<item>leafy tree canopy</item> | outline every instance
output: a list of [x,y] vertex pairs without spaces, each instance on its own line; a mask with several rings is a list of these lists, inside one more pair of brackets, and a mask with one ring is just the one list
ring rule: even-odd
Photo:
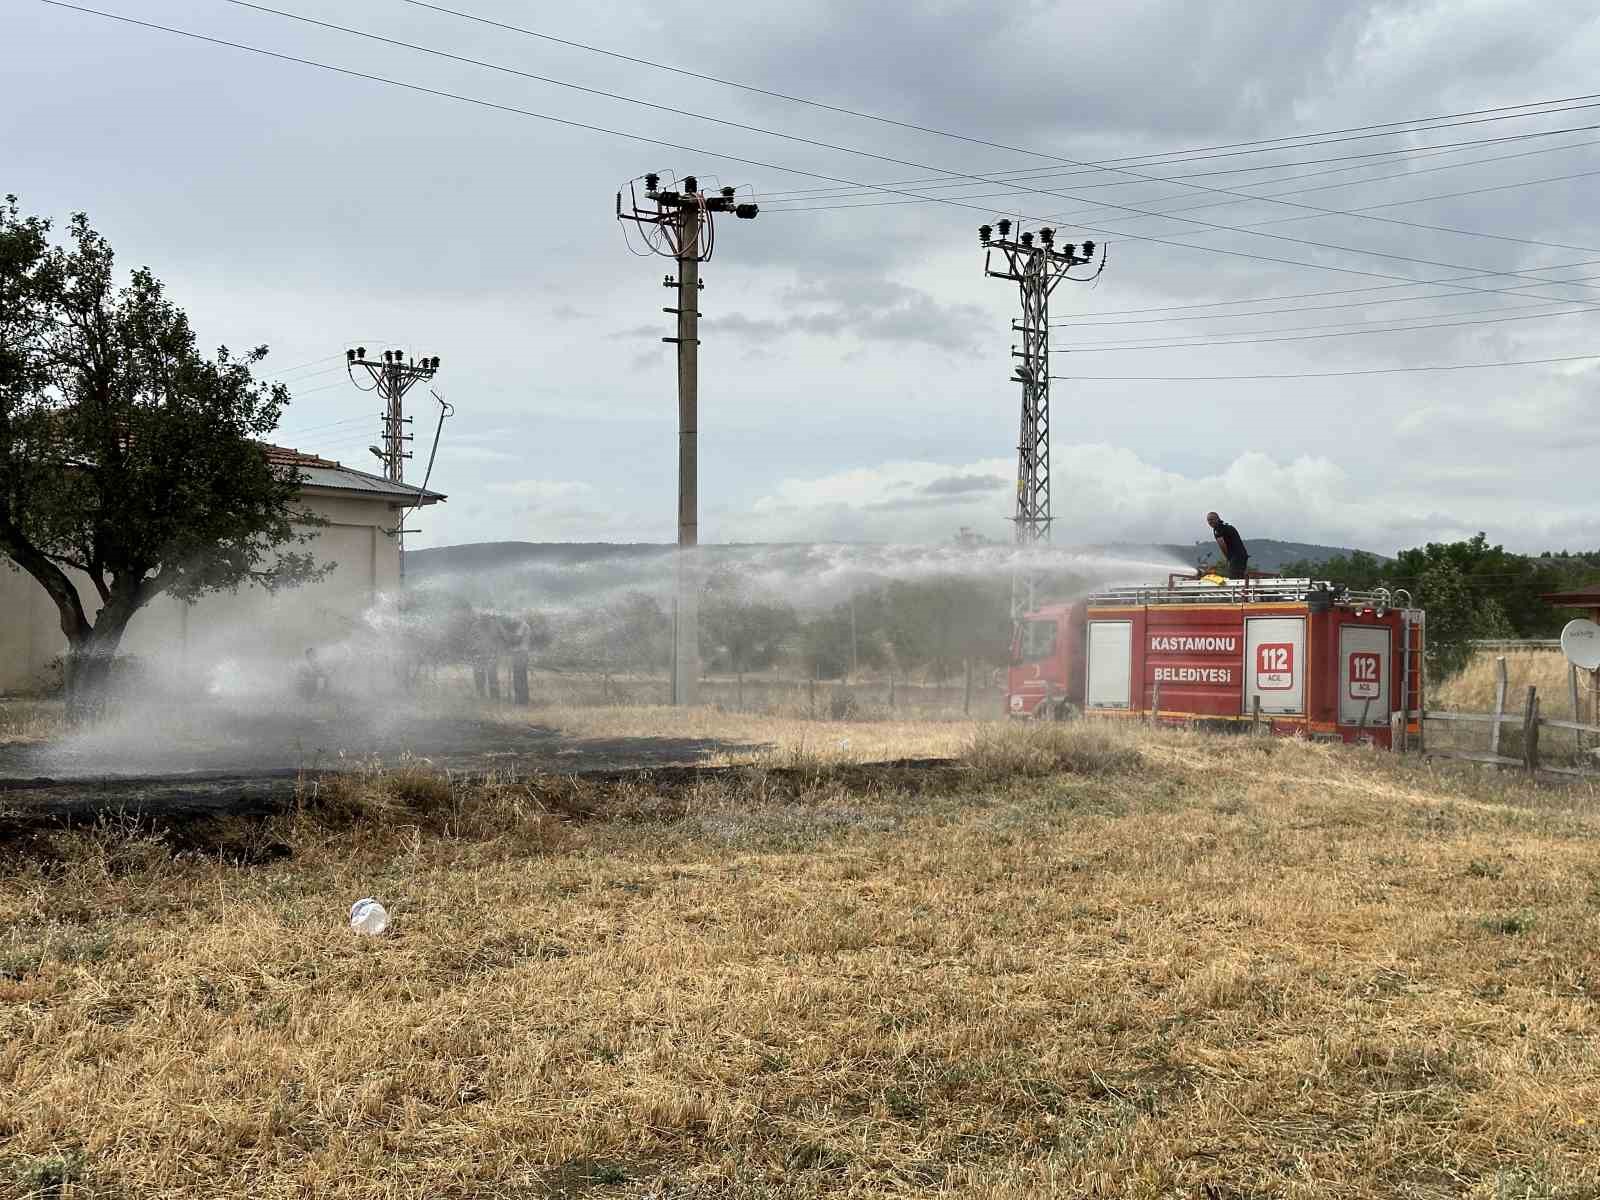
[[[251,583],[271,589],[300,583],[324,573],[308,554],[290,548],[309,539],[315,519],[297,510],[298,470],[270,463],[259,441],[276,426],[289,393],[254,380],[251,369],[267,355],[263,346],[237,358],[224,347],[209,359],[199,352],[191,325],[148,268],[138,269],[118,288],[111,246],[79,213],[69,223],[67,245],[52,244],[48,220],[23,214],[12,195],[0,207],[0,550],[36,579],[53,598],[68,645],[69,706],[98,689],[130,618],[162,592],[186,599]],[[68,570],[80,572],[99,600],[98,611],[85,604]]]

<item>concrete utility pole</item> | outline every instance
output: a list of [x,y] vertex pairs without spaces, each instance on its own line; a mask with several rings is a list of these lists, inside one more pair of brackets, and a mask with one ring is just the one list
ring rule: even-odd
[[642,206],[630,181],[630,207],[625,211],[620,191],[617,196],[617,219],[637,224],[650,251],[677,261],[677,275],[664,277],[663,286],[675,289],[677,304],[662,311],[677,315],[677,336],[661,339],[676,344],[679,409],[679,482],[672,702],[684,706],[697,704],[699,675],[698,614],[699,591],[697,465],[698,407],[698,297],[705,284],[699,280],[699,263],[711,259],[715,240],[714,214],[731,213],[739,219],[754,219],[759,211],[755,203],[735,203],[736,189],[727,186],[711,197],[700,191],[695,176],[685,176],[681,188],[662,190],[658,173],[644,175],[645,201]]
[[[383,464],[384,477],[396,483],[403,482],[404,461],[413,455],[404,446],[414,438],[404,430],[413,420],[403,414],[403,399],[407,391],[418,382],[433,379],[440,365],[439,357],[407,360],[402,350],[384,351],[381,363],[367,360],[365,347],[347,349],[347,374],[361,387],[353,373],[356,366],[364,368],[372,381],[372,386],[361,390],[376,392],[385,402],[385,409],[380,415],[383,422],[382,449],[372,448]],[[406,510],[402,509],[400,520],[394,532],[400,557],[402,578],[404,570],[404,519]]]
[[[1018,283],[1023,319],[1013,322],[1012,331],[1022,334],[1022,350],[1013,345],[1010,353],[1019,361],[1012,379],[1022,384],[1022,405],[1019,438],[1015,530],[1018,559],[1013,570],[1011,612],[1014,620],[1034,607],[1036,570],[1029,553],[1030,547],[1050,539],[1052,517],[1051,506],[1048,311],[1050,294],[1071,269],[1092,262],[1096,243],[1084,241],[1081,254],[1072,243],[1056,249],[1054,228],[1041,228],[1037,234],[1022,232],[1013,240],[1010,220],[997,221],[999,238],[988,224],[979,227],[980,244],[985,248],[985,275]],[[1004,259],[1003,269],[993,265],[996,250]]]

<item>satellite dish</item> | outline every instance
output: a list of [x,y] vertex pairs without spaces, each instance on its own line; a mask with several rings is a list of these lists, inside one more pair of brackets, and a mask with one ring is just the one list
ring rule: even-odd
[[1588,619],[1574,619],[1565,626],[1560,637],[1561,647],[1568,661],[1579,668],[1592,671],[1600,667],[1600,624]]

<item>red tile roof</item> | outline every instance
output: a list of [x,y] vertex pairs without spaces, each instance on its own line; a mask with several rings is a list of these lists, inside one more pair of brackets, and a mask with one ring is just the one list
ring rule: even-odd
[[340,467],[337,461],[324,459],[315,454],[297,449],[262,443],[268,459],[273,465],[315,467]]

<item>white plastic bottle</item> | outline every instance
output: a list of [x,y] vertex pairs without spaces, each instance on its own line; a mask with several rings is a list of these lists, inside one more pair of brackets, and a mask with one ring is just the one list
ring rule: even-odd
[[371,936],[382,935],[388,927],[389,916],[383,905],[373,898],[361,898],[353,904],[350,911],[350,927],[356,933]]

